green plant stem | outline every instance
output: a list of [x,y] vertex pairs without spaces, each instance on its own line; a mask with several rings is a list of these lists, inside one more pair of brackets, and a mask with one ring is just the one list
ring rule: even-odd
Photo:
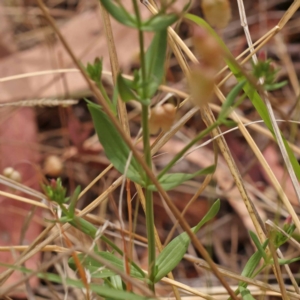
[[168,171],[169,171],[172,166],[181,158],[182,158],[185,153],[194,145],[212,131],[212,130],[221,125],[222,122],[218,120],[216,122],[208,127],[200,133],[191,141],[179,152],[174,156],[174,157],[159,174],[157,178],[158,180]]
[[[148,244],[148,271],[150,284],[149,282],[149,288],[154,291],[155,266],[156,257],[155,252],[155,244],[154,221],[153,196],[152,190],[147,189],[147,186],[151,184],[151,180],[146,176],[146,187],[145,193],[146,209],[146,221]],[[148,116],[148,106],[142,104],[142,119],[143,135],[144,153],[146,162],[150,169],[152,167],[152,161],[150,143],[149,139]]]
[[[133,4],[135,13],[137,19],[138,29],[139,38],[140,56],[141,72],[142,76],[142,80],[145,84],[147,78],[146,69],[145,57],[144,48],[144,37],[142,29],[141,31],[142,22],[139,10],[138,5],[136,0],[133,0]],[[143,92],[145,98],[146,92],[146,85],[144,84],[143,87]]]
[[[149,287],[154,293],[155,263],[156,259],[155,246],[154,221],[153,196],[153,192],[146,188],[151,184],[151,181],[147,176],[145,180],[146,186],[145,194],[146,208],[146,221],[148,244],[148,269],[149,283]],[[146,101],[147,89],[147,78],[149,75],[146,71],[146,67],[144,47],[144,39],[143,32],[141,28],[142,23],[137,1],[138,0],[133,0],[133,4],[135,13],[137,20],[139,36],[140,56],[141,72],[142,76],[143,88],[143,97]],[[148,118],[148,106],[142,104],[142,121],[143,137],[144,155],[146,163],[151,170],[152,168],[152,161],[150,143],[149,137]]]

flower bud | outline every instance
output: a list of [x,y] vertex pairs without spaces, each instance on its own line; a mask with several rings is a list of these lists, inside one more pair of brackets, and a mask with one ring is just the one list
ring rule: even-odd
[[213,26],[217,28],[225,28],[228,24],[231,18],[231,9],[230,4],[228,0],[202,0],[201,6],[203,11],[204,16],[205,18],[211,26]]

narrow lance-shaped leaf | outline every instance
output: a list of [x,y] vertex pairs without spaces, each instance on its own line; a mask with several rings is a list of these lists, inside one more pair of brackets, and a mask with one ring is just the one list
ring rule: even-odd
[[[167,191],[179,185],[188,180],[192,179],[197,176],[212,174],[215,170],[215,165],[213,165],[203,169],[191,174],[179,173],[167,174],[162,176],[159,180],[159,182],[163,189]],[[156,187],[153,184],[147,187],[148,189],[153,191],[157,191]]]
[[71,198],[68,211],[69,211],[71,217],[74,216],[76,204],[78,199],[79,193],[80,195],[81,190],[80,186],[77,186]]
[[[146,53],[145,57],[147,82],[146,87],[146,98],[151,98],[157,90],[158,87],[161,83],[164,76],[165,59],[167,46],[167,29],[156,32],[154,37]],[[140,94],[141,98],[144,98],[141,90]]]
[[[190,238],[186,232],[184,232],[172,240],[162,251],[157,257],[156,266],[157,272],[155,276],[155,282],[157,282],[175,268],[181,260],[186,252],[190,242]],[[200,222],[196,226],[191,229],[195,233],[206,223],[215,217],[218,212],[220,208],[220,200],[217,200],[210,209]]]
[[178,16],[175,14],[157,14],[145,22],[143,24],[141,28],[142,30],[147,31],[152,31],[156,32],[158,31],[167,29],[167,27],[171,25],[177,21],[178,20]]
[[[90,273],[93,278],[106,278],[116,274],[108,270],[103,264],[96,260],[90,257],[83,254],[79,254],[78,256],[81,261],[82,265],[87,269],[88,269]],[[124,272],[124,263],[123,259],[117,257],[113,254],[109,252],[101,251],[96,251],[95,253],[112,265],[118,268],[120,271]],[[146,277],[144,273],[139,269],[134,266],[136,265],[131,264],[130,273],[133,277],[142,279]],[[76,270],[76,265],[73,258],[70,258],[68,262],[70,267],[74,270]]]
[[267,261],[267,255],[265,251],[265,250],[260,243],[260,242],[258,238],[254,232],[250,231],[249,233],[252,240],[256,246],[258,250],[263,258],[266,263]]
[[137,28],[137,24],[136,17],[132,15],[131,15],[122,7],[114,4],[114,1],[110,0],[100,0],[101,3],[111,16],[115,19],[122,24],[123,24],[130,27]]
[[120,290],[124,290],[122,282],[122,278],[118,275],[113,275],[115,276],[111,276],[109,279],[111,283],[112,286],[116,289]]
[[[257,251],[250,257],[250,258],[247,262],[241,274],[241,275],[245,277],[252,278],[254,272],[260,261],[262,257],[262,256],[261,252]],[[265,250],[268,244],[269,240],[268,239],[262,244],[262,248]],[[248,284],[242,281],[240,281],[239,283],[239,287],[240,286],[246,287]]]
[[134,157],[131,157],[129,165],[127,170],[125,170],[128,163],[128,159],[130,158],[130,150],[126,143],[123,140],[121,136],[112,123],[108,117],[101,109],[99,106],[93,103],[89,102],[88,107],[90,112],[92,116],[93,121],[99,140],[103,147],[106,155],[109,160],[114,166],[117,170],[123,174],[126,172],[126,177],[136,183],[143,184],[143,172],[140,166]]
[[123,75],[119,74],[117,79],[117,83],[118,89],[121,99],[125,102],[132,101],[130,100],[135,100],[145,105],[149,105],[151,103],[150,99],[142,99],[137,95],[133,92],[131,88],[132,84],[129,80],[125,80],[122,76]]
[[239,289],[243,300],[255,300],[255,299],[251,294],[249,290],[250,289],[245,288],[241,286],[240,285]]
[[[300,257],[296,257],[298,258],[286,259],[278,259],[279,265],[283,265],[288,264],[295,262],[300,261]],[[271,262],[272,263],[273,263],[273,259],[269,261]]]
[[225,102],[223,103],[222,108],[219,114],[218,119],[222,119],[226,117],[230,111],[230,109],[238,95],[243,88],[246,82],[246,80],[243,80],[237,84],[229,93],[226,98]]
[[117,78],[117,83],[119,94],[121,98],[124,102],[129,102],[127,101],[135,100],[139,101],[139,98],[135,95],[131,89],[127,84],[127,83],[124,79],[120,73]]

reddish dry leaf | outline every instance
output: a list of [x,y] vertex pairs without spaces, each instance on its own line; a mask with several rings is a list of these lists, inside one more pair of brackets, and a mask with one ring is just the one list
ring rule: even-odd
[[[36,189],[38,188],[38,176],[35,164],[38,163],[38,152],[32,148],[31,143],[36,142],[36,133],[37,131],[34,110],[27,108],[22,108],[12,113],[6,121],[2,122],[0,126],[0,134],[1,140],[0,149],[1,161],[0,159],[1,173],[5,167],[12,167],[20,172],[22,177],[22,183]],[[0,246],[10,246],[23,244],[28,245],[37,237],[41,230],[41,225],[37,223],[35,219],[31,220],[23,241],[21,239],[21,233],[26,225],[25,221],[32,208],[32,206],[14,200],[1,197],[0,201],[2,209],[0,211]],[[0,261],[9,264],[13,264],[18,255],[18,253],[0,252]],[[35,270],[39,261],[40,255],[38,254],[27,261],[25,266]],[[4,285],[8,285],[16,281],[23,276],[20,272],[15,272]],[[37,286],[38,280],[33,278],[30,282],[33,287]],[[14,290],[14,296],[23,295]],[[37,210],[34,215],[39,216],[41,211]],[[3,272],[4,268],[0,267],[0,272]],[[4,114],[1,114],[3,120]]]

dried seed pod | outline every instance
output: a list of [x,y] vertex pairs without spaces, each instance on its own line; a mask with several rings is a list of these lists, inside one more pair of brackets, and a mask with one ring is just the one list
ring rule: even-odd
[[195,106],[202,107],[208,104],[212,99],[213,94],[214,90],[215,78],[215,73],[214,69],[206,66],[202,66],[199,64],[192,69],[190,73],[189,83],[191,90],[191,101]]
[[225,28],[228,24],[231,18],[231,11],[230,2],[227,0],[202,0],[201,5],[205,19],[213,26],[217,28]]
[[164,110],[164,119],[162,119],[161,125],[161,129],[164,131],[166,131],[170,129],[174,122],[176,115],[176,109],[174,105],[170,103],[167,103],[162,106]]
[[18,171],[14,170],[10,176],[10,179],[20,183],[22,181],[22,177],[20,173]]
[[54,155],[51,155],[47,157],[44,163],[44,172],[49,176],[53,177],[57,177],[61,175],[63,169],[63,165],[62,161],[58,156]]
[[8,178],[17,182],[21,182],[22,180],[21,174],[13,168],[12,167],[8,167],[3,170],[3,175]]
[[206,30],[197,26],[196,25],[193,29],[193,35],[192,40],[195,48],[195,52],[200,56],[202,63],[217,69],[219,68],[222,62],[223,58],[223,52],[221,47],[216,39]]
[[169,130],[173,123],[175,119],[176,115],[176,109],[174,105],[170,103],[165,104],[160,106],[157,106],[151,109],[149,121],[149,130],[151,134],[155,134],[161,129],[165,131]]
[[8,178],[10,178],[10,177],[14,170],[12,167],[8,167],[3,170],[3,175]]

